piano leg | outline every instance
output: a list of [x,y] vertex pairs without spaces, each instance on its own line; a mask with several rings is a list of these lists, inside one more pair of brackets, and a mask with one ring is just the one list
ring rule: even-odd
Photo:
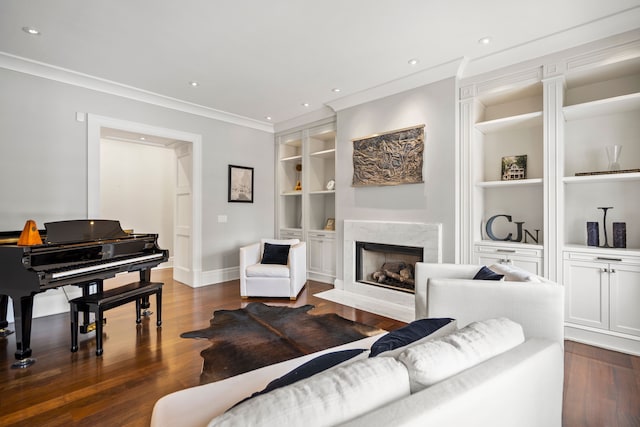
[[[142,310],[142,315],[146,317],[150,317],[153,313],[150,309],[151,305],[150,303],[149,296],[145,296],[141,298],[140,308],[141,306]],[[151,282],[151,268],[147,268],[139,271],[139,273],[141,282]]]
[[14,331],[7,328],[9,324],[7,320],[8,308],[8,301],[9,297],[6,295],[0,295],[0,338],[10,336]]
[[35,359],[30,358],[32,351],[30,347],[31,329],[32,323],[33,295],[28,296],[23,296],[18,298],[14,297],[13,301],[16,335],[16,352],[15,354],[16,362],[10,367],[15,368],[25,368],[35,363]]

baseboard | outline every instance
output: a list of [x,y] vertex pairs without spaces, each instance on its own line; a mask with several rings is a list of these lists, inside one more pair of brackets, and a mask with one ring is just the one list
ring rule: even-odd
[[605,331],[601,331],[594,328],[582,327],[577,325],[565,324],[565,339],[581,343],[603,348],[614,351],[640,356],[640,337],[636,337]]
[[308,272],[307,275],[308,280],[311,280],[323,283],[332,284],[333,284],[335,280],[335,276],[328,275],[320,273],[312,272]]
[[239,271],[239,267],[230,267],[216,270],[212,270],[204,272],[200,275],[200,279],[197,284],[191,287],[196,288],[229,281],[234,280],[238,280],[240,276]]

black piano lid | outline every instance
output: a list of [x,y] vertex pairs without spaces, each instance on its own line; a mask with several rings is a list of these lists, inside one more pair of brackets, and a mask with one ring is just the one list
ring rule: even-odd
[[61,221],[45,223],[46,235],[46,243],[51,244],[59,244],[94,241],[123,238],[129,237],[129,235],[123,231],[118,220],[101,220],[83,219],[81,220],[75,220]]

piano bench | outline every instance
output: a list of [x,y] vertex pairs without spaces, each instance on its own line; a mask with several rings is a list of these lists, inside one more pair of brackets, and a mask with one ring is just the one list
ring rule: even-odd
[[76,298],[70,301],[71,333],[71,351],[75,353],[78,349],[78,333],[79,325],[78,318],[79,312],[91,312],[95,313],[96,349],[96,355],[99,356],[103,353],[102,342],[102,332],[104,315],[104,311],[135,301],[136,305],[136,324],[141,323],[141,306],[142,298],[155,294],[156,296],[157,326],[161,326],[161,312],[162,290],[163,283],[157,282],[151,282],[139,281],[115,288],[106,290],[102,292]]

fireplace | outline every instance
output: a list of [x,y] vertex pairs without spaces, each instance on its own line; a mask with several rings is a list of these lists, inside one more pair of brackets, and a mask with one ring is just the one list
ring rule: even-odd
[[363,242],[358,241],[355,245],[356,250],[355,269],[356,267],[355,277],[357,282],[409,293],[415,293],[415,280],[414,276],[415,262],[423,262],[423,248],[419,247]]
[[[369,283],[369,279],[365,277],[356,277],[360,268],[356,266],[358,256],[357,243],[363,243],[374,250],[365,250],[365,257],[375,257],[381,255],[375,253],[380,245],[395,248],[411,248],[411,252],[416,254],[417,259],[401,251],[392,250],[394,261],[403,262],[413,265],[418,261],[438,263],[442,261],[442,225],[434,223],[356,220],[344,220],[343,263],[342,280],[336,280],[336,288],[350,293],[363,295],[369,300],[375,300],[382,305],[395,305],[413,309],[415,302],[414,291],[406,289],[402,286],[396,287],[385,286]],[[376,270],[383,266],[384,260],[381,265],[375,265]],[[358,261],[364,265],[370,261]],[[393,261],[387,254],[387,261]]]

